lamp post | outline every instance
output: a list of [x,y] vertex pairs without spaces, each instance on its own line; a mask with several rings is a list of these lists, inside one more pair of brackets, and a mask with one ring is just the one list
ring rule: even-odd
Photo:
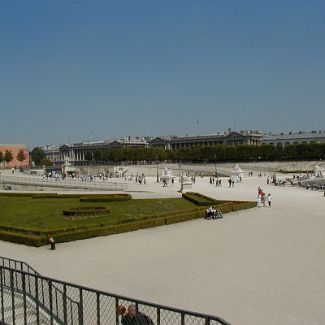
[[217,178],[218,177],[217,173],[216,160],[217,157],[216,152],[214,156],[215,160],[215,177]]
[[159,163],[158,158],[158,154],[156,158],[157,168],[157,175],[156,173],[157,180],[156,180],[158,184],[159,180],[159,176],[158,167]]

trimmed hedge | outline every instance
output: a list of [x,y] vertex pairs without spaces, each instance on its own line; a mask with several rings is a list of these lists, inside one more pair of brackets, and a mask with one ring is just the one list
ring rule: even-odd
[[79,207],[71,208],[63,210],[63,215],[68,216],[94,216],[108,213],[110,212],[110,208],[108,207],[104,207],[93,206],[89,207]]
[[43,199],[54,198],[58,198],[58,194],[56,193],[44,193],[40,194],[35,194],[31,196],[33,200],[34,199]]
[[53,193],[41,193],[43,192],[38,193],[32,192],[31,193],[25,192],[24,193],[18,192],[20,193],[1,192],[0,196],[13,197],[29,197],[35,199],[41,199],[54,198],[58,199],[63,198],[73,198],[80,199],[81,202],[107,202],[124,201],[131,200],[132,196],[129,194],[86,194],[71,193],[71,194],[67,193],[63,194]]
[[15,193],[9,192],[2,192],[1,191],[0,196],[11,197],[32,197],[32,195],[36,194],[34,193],[26,193],[24,192],[25,193],[16,192],[18,193],[13,192]]
[[63,234],[59,234],[55,236],[55,240],[59,243],[63,242],[90,238],[100,236],[104,236],[121,233],[133,231],[141,229],[149,228],[186,221],[197,218],[203,218],[205,211],[199,211],[195,210],[194,212],[189,211],[185,214],[180,214],[176,215],[143,220],[122,224],[112,225],[94,228],[92,229],[80,230],[72,232],[67,232]]
[[132,196],[129,194],[110,194],[106,195],[96,195],[80,197],[80,202],[112,202],[123,201],[127,201],[132,199]]
[[39,247],[44,245],[48,242],[47,237],[33,235],[29,235],[20,233],[14,233],[1,230],[0,233],[0,239],[6,241],[12,242],[20,244],[26,244],[24,245]]
[[182,197],[187,200],[197,205],[201,206],[205,206],[212,205],[216,203],[216,200],[210,197],[204,195],[200,193],[192,192],[184,192],[186,193],[182,193]]

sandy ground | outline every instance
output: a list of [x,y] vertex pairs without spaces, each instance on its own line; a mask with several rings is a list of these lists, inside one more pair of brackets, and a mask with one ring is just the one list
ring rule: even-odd
[[[236,325],[272,325],[276,324],[295,325],[303,324],[316,325],[325,324],[325,216],[324,212],[325,200],[323,193],[291,187],[284,188],[266,184],[265,178],[245,178],[242,184],[235,184],[234,188],[217,188],[209,184],[208,178],[198,179],[192,189],[220,199],[255,200],[258,186],[262,186],[266,193],[271,192],[273,199],[273,208],[258,208],[227,214],[220,220],[198,220],[123,234],[74,242],[59,244],[54,252],[47,247],[35,248],[0,241],[0,255],[26,261],[42,274],[56,278],[144,300],[217,315]],[[179,184],[175,184],[173,188],[164,188],[152,178],[147,185],[132,185],[130,189],[134,197],[178,197]]]

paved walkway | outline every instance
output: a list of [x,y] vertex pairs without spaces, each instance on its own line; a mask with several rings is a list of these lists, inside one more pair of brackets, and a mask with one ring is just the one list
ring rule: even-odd
[[[50,251],[48,247],[34,248],[0,241],[0,255],[24,260],[29,263],[42,274],[84,285],[145,300],[218,315],[235,325],[272,325],[276,324],[295,325],[318,325],[325,324],[325,232],[325,199],[322,193],[298,188],[283,188],[265,184],[265,179],[248,178],[241,184],[235,184],[235,188],[216,188],[209,184],[207,179],[199,179],[192,189],[220,199],[255,199],[258,186],[262,186],[267,193],[271,191],[273,198],[273,208],[258,208],[227,214],[224,219],[215,221],[198,220],[123,234],[57,245],[57,251]],[[134,185],[134,190],[148,191],[152,192],[134,192],[135,197],[178,196],[179,185],[172,188],[164,188],[150,178],[147,185]]]

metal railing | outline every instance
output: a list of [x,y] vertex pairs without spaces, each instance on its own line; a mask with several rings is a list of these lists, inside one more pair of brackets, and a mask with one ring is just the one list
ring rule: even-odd
[[[66,324],[62,318],[60,310],[66,308],[71,315],[77,311],[76,315],[79,315],[80,304],[72,299],[59,287],[55,286],[55,284],[50,285],[49,281],[42,277],[39,278],[37,288],[31,282],[29,277],[22,277],[20,282],[18,277],[10,273],[9,278],[6,272],[1,272],[0,281],[1,286],[0,291],[1,293],[3,288],[9,291],[10,300],[12,308],[11,319],[15,319],[15,299],[23,300],[24,305],[24,309],[27,309],[27,304],[29,301],[29,307],[34,304],[38,306],[39,309],[37,313],[35,308],[35,314],[40,319],[40,310],[54,320],[59,324]],[[23,272],[27,274],[33,274],[37,276],[41,276],[38,272],[26,263],[24,262],[8,258],[0,257],[0,268],[2,267]],[[48,305],[49,297],[49,288],[51,285],[51,293],[55,298],[56,303],[54,308]],[[1,294],[1,305],[3,305],[3,298],[5,295]],[[26,322],[27,320],[27,312],[23,311],[26,316]],[[4,315],[4,308],[2,308],[2,312]],[[65,308],[62,304],[64,302]],[[79,324],[76,321],[75,324]]]
[[123,179],[106,179],[105,181],[101,180],[86,181],[82,181],[79,179],[64,179],[66,180],[52,178],[32,177],[21,177],[17,176],[1,175],[0,178],[0,183],[5,184],[13,184],[34,186],[49,187],[60,187],[78,189],[78,188],[83,189],[113,190],[125,190],[130,182]]
[[[151,303],[89,288],[42,276],[24,262],[4,258],[0,258],[0,323],[11,324],[30,324],[32,317],[37,325],[45,323],[41,320],[47,318],[47,324],[96,325],[104,324],[115,325],[121,324],[122,318],[118,311],[119,305],[128,306],[132,304],[136,306],[137,311],[147,316],[152,320],[153,324],[160,325],[231,325],[219,317],[184,310]],[[5,307],[9,305],[11,306],[9,315]],[[16,306],[23,309],[21,313]]]

